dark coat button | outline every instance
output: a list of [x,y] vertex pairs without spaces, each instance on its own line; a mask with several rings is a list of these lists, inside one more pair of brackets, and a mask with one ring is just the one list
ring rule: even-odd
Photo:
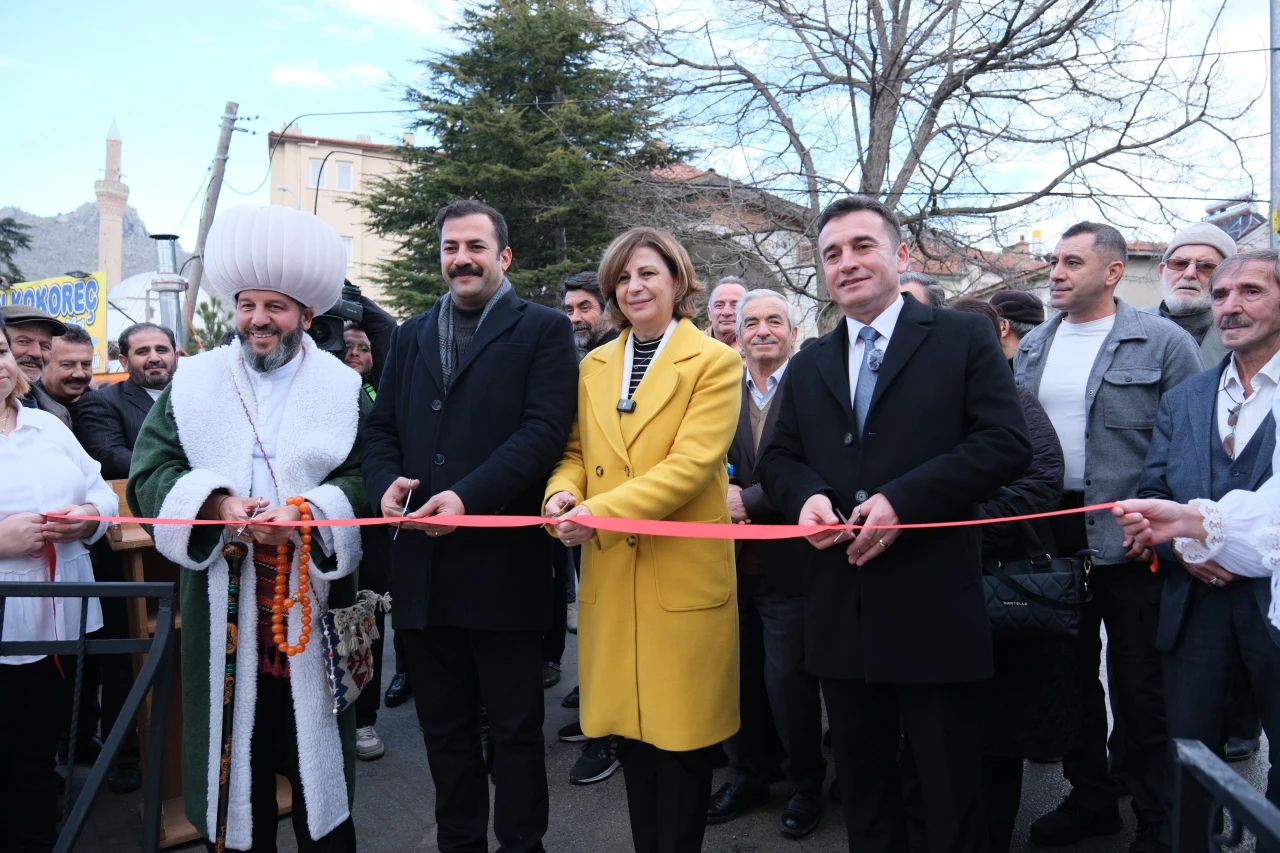
[[442,401],[438,399],[432,401],[431,406],[432,410],[436,411],[440,411],[442,408]]
[[602,477],[604,472],[603,466],[596,466],[595,472],[598,477]]
[[445,460],[445,456],[443,454],[437,453],[434,458],[435,464],[440,465],[444,464]]
[[860,504],[865,502],[870,498],[867,492],[863,490],[860,490],[855,493],[855,501]]
[[851,432],[847,432],[843,438],[843,442],[846,446],[850,446],[853,442],[853,436]]
[[631,535],[626,540],[627,544],[631,547],[635,547],[637,544],[637,536]]

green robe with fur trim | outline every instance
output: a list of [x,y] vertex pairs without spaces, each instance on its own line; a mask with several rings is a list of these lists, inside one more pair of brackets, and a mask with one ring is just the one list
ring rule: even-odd
[[[215,526],[183,527],[156,526],[157,548],[180,565],[179,597],[183,621],[181,634],[183,715],[182,758],[185,812],[196,828],[208,836],[216,795],[211,767],[211,739],[221,740],[221,690],[213,691],[213,657],[226,658],[210,639],[225,629],[225,612],[211,613],[219,589],[225,607],[226,565],[219,555],[225,529]],[[234,494],[248,495],[248,485],[235,486],[233,473],[222,484],[211,473],[192,461],[184,445],[203,427],[175,416],[173,398],[179,382],[187,385],[183,399],[194,399],[197,386],[217,395],[208,380],[241,361],[237,344],[232,346],[234,355],[216,350],[187,360],[149,413],[134,447],[127,499],[134,514],[148,517],[193,517],[200,495],[220,487]],[[285,432],[290,420],[281,423],[280,450],[273,462],[285,492],[306,495],[318,511],[317,518],[346,515],[335,508],[346,501],[351,517],[369,515],[361,472],[359,432],[371,406],[354,373],[332,357],[313,348],[308,337],[303,353],[310,361],[309,384],[326,386],[320,404],[343,410],[334,420],[356,420],[355,435],[343,457],[335,446],[327,450],[335,466],[326,474],[319,473],[329,462],[293,477],[319,481],[290,492],[289,475],[279,467],[296,443],[325,442],[329,433],[345,431],[321,420],[311,423],[316,435],[303,438]],[[355,561],[359,563],[359,528],[327,528],[346,545],[312,549],[313,598],[324,588],[329,609],[347,606],[355,601],[357,574],[350,564],[352,534],[355,540]],[[335,794],[317,801],[324,814],[314,814],[313,792],[304,788],[313,838],[323,836],[336,823],[341,804],[348,812],[354,797],[355,709],[350,707],[336,719],[347,802],[340,804]],[[224,418],[210,425],[209,442],[218,442],[227,460],[251,458],[253,448],[235,428],[236,417],[248,423],[233,392],[223,403]],[[246,744],[233,752],[232,805],[227,847],[246,850],[247,829],[247,783],[237,812],[237,788],[247,780]],[[248,668],[256,691],[256,642],[253,662],[238,654],[236,726],[244,724],[241,702]],[[294,686],[295,710],[299,717],[299,762],[314,761],[314,753],[326,754],[324,747],[312,747]],[[241,590],[242,612],[255,618],[252,557],[246,559]],[[185,511],[175,511],[174,494],[194,481],[196,487]],[[314,664],[298,666],[306,652],[291,660],[292,680],[309,671],[308,686],[315,682]],[[326,785],[315,785],[317,792],[338,787],[330,766]],[[316,632],[307,652],[319,655],[324,645]],[[324,575],[338,575],[338,553],[344,554],[345,574],[324,582]],[[246,622],[240,622],[241,652],[246,646]],[[196,363],[220,354],[222,364]],[[244,467],[245,462],[228,461],[227,471]],[[332,736],[325,742],[331,755],[336,751]],[[201,455],[204,460],[218,457],[206,448]],[[217,730],[213,732],[211,716],[218,718]],[[350,374],[350,397],[344,374]],[[296,403],[292,391],[286,406]],[[296,569],[290,579],[296,590]],[[315,607],[316,625],[322,608]],[[175,530],[182,534],[175,546]],[[244,388],[242,371],[238,383]]]

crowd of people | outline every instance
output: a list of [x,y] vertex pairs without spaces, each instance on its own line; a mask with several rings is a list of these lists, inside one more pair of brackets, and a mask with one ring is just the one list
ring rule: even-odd
[[[1154,853],[1170,846],[1169,740],[1193,737],[1230,761],[1249,757],[1280,728],[1280,548],[1271,482],[1280,345],[1280,264],[1275,251],[1240,252],[1225,231],[1201,222],[1172,236],[1160,265],[1163,301],[1139,310],[1115,295],[1127,263],[1126,241],[1114,227],[1086,221],[1067,228],[1050,256],[1049,307],[1022,290],[960,300],[915,270],[893,209],[856,195],[831,202],[817,223],[817,255],[840,322],[804,343],[784,295],[728,275],[705,298],[689,252],[667,231],[636,227],[616,237],[597,267],[563,280],[560,311],[521,299],[505,275],[514,260],[503,215],[478,201],[451,202],[436,217],[446,295],[401,325],[366,299],[364,320],[347,323],[340,360],[322,352],[305,332],[340,297],[346,260],[338,234],[316,217],[285,207],[231,209],[214,220],[203,257],[210,288],[235,309],[235,333],[226,344],[181,360],[172,331],[144,322],[118,339],[125,380],[93,391],[93,345],[84,330],[29,307],[5,306],[0,341],[1,580],[120,580],[121,566],[94,517],[116,515],[118,479],[136,516],[223,521],[223,525],[154,527],[155,548],[181,569],[184,794],[188,819],[233,850],[275,850],[277,773],[290,781],[299,851],[355,851],[353,761],[384,755],[376,711],[414,698],[433,784],[439,849],[487,851],[489,821],[502,851],[540,851],[549,820],[543,691],[561,680],[566,631],[578,632],[577,684],[564,701],[581,715],[557,736],[584,745],[568,781],[591,785],[623,769],[634,848],[642,853],[700,851],[706,829],[768,805],[774,785],[784,788],[779,832],[803,839],[822,822],[825,796],[842,810],[851,850],[1008,853],[1021,803],[1024,761],[1061,762],[1070,795],[1031,823],[1031,842],[1049,848],[1122,831],[1120,804],[1128,798],[1138,822],[1131,853]],[[92,761],[132,682],[127,657],[94,659],[78,709],[56,658],[0,657],[4,723],[28,736],[0,739],[0,849],[48,851],[55,837],[58,745],[76,714],[76,755]],[[983,572],[1039,556],[1084,564],[1088,593],[1069,632],[994,632]],[[380,639],[374,641],[374,671],[359,699],[337,714],[314,625],[357,599],[358,587],[392,593],[396,667],[383,694]],[[614,531],[605,519],[826,526],[802,539],[682,538]],[[6,602],[4,640],[70,639],[79,633],[79,600],[27,598]],[[123,603],[89,601],[86,628],[97,636],[126,636]],[[136,730],[110,768],[113,791],[140,786]],[[462,515],[545,517],[546,527],[475,528],[454,523]],[[904,530],[898,526],[1008,518],[1069,509],[1036,521]],[[250,547],[236,588],[221,544],[236,538]],[[373,516],[392,520],[380,526],[276,526]],[[224,711],[222,678],[236,671],[235,703]],[[230,790],[219,787],[223,751],[230,755]],[[229,658],[224,616],[239,628]],[[1106,626],[1108,690],[1099,680]]]

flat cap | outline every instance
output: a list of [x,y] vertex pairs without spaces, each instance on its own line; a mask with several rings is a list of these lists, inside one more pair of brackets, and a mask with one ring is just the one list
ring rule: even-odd
[[1014,322],[1019,322],[1037,325],[1045,321],[1045,312],[1043,304],[1040,299],[1028,292],[1015,290],[1005,290],[996,293],[989,300],[989,304],[1001,318]]
[[66,331],[65,324],[49,313],[24,305],[6,305],[0,307],[0,312],[3,316],[5,323],[10,326],[26,324],[43,323],[50,327],[54,336],[62,336]]

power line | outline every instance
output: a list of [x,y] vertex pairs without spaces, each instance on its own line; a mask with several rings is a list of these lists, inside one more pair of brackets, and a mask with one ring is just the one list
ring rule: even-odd
[[213,167],[213,161],[211,161],[206,170],[195,192],[174,229],[176,231],[180,230],[182,225],[189,213],[195,201],[199,196],[200,192],[208,178]]

